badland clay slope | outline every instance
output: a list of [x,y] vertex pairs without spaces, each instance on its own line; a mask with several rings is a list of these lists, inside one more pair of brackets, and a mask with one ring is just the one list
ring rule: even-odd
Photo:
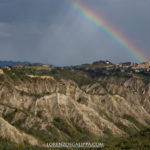
[[57,80],[52,78],[41,78],[38,75],[36,78],[32,78],[26,75],[17,75],[13,72],[10,76],[10,71],[5,71],[0,76],[0,137],[16,143],[21,143],[25,141],[32,145],[41,145],[46,142],[55,141],[85,141],[97,138],[111,135],[126,136],[132,132],[134,133],[150,126],[150,81],[142,78],[117,76],[98,76],[93,83],[78,85],[74,80],[64,79]]

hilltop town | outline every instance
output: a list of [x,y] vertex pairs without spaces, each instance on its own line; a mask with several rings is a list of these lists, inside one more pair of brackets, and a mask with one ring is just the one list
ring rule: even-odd
[[109,61],[99,61],[95,62],[91,64],[84,64],[80,66],[67,67],[73,70],[81,70],[89,72],[91,71],[94,72],[106,71],[111,72],[119,72],[134,73],[139,74],[150,75],[150,61],[138,64],[138,63],[131,62],[127,62],[116,64],[114,64]]
[[[126,62],[122,63],[114,64],[109,61],[97,61],[90,64],[85,64],[74,66],[56,67],[56,66],[41,64],[36,63],[36,64],[29,63],[23,64],[22,63],[18,64],[14,63],[15,65],[7,65],[7,62],[6,65],[1,67],[0,74],[3,74],[3,69],[12,70],[10,69],[23,70],[27,71],[27,74],[31,74],[40,75],[42,71],[42,75],[49,75],[49,73],[54,71],[55,70],[68,70],[73,72],[74,71],[82,71],[88,73],[98,73],[105,72],[114,73],[112,72],[119,73],[124,73],[135,74],[150,75],[150,61],[142,63]],[[9,62],[8,64],[10,64]]]

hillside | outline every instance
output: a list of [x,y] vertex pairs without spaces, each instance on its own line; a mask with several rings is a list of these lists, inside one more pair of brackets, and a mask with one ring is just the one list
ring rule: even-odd
[[[4,147],[14,146],[15,150],[15,143],[24,148],[27,146],[32,145],[34,150],[44,146],[47,142],[62,141],[82,142],[89,141],[104,141],[107,150],[114,145],[114,148],[124,148],[125,146],[134,147],[133,143],[129,140],[137,134],[139,138],[133,138],[138,141],[143,136],[148,142],[150,122],[150,80],[148,76],[143,76],[136,74],[116,72],[118,71],[101,70],[91,71],[93,68],[90,70],[75,68],[60,68],[55,67],[46,69],[38,69],[34,67],[24,67],[18,68],[14,67],[10,68],[2,68],[3,72],[0,76],[0,138],[3,139]],[[148,147],[150,145],[143,140],[144,145]],[[110,138],[110,143],[106,141]],[[143,146],[141,142],[139,146]]]

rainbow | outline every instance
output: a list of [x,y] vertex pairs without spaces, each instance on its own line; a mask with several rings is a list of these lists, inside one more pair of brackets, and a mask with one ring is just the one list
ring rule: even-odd
[[123,35],[111,25],[103,18],[98,14],[95,13],[80,2],[77,0],[67,0],[67,2],[71,7],[73,9],[80,15],[85,18],[91,23],[93,24],[106,34],[122,47],[123,47],[123,49],[127,51],[135,60],[135,61],[140,62],[147,61],[148,59],[146,55],[147,54],[144,54],[142,50],[136,47],[131,41],[127,40],[127,38]]

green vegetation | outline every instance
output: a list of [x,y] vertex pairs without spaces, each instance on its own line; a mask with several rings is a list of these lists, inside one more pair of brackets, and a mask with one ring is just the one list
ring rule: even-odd
[[33,136],[37,139],[43,143],[47,143],[48,142],[53,141],[53,139],[50,135],[49,133],[44,130],[43,131],[41,130],[36,130],[32,128],[26,129],[28,128],[20,128],[21,130],[28,134]]
[[[130,133],[130,136],[121,137],[117,137],[113,136],[111,131],[107,129],[103,132],[108,135],[107,136],[102,138],[101,137],[97,137],[94,135],[88,132],[87,130],[80,127],[76,124],[75,123],[73,119],[70,120],[72,124],[69,124],[65,121],[59,118],[55,118],[53,122],[56,128],[60,130],[64,133],[64,137],[66,137],[68,142],[86,142],[84,141],[93,142],[103,142],[105,147],[103,148],[106,150],[118,150],[129,149],[127,150],[134,149],[141,150],[146,149],[150,149],[150,129],[145,129],[135,133],[135,130],[130,129],[126,127],[121,124],[116,124],[120,129],[126,131],[124,132]],[[50,142],[56,142],[60,141],[59,138],[57,130],[53,127],[49,126],[47,126],[47,131],[43,130],[36,130],[33,128],[28,129],[21,126],[24,122],[26,120],[22,119],[17,121],[12,124],[24,132],[29,134],[33,136],[43,143]],[[11,150],[9,149],[18,150],[22,149],[25,150],[39,150],[37,149],[45,150],[45,148],[41,148],[36,146],[30,146],[26,141],[23,143],[19,144],[13,143],[7,140],[0,139],[0,150]],[[125,117],[128,121],[129,120],[139,127],[142,127],[141,126],[137,120],[132,117],[128,115],[124,115],[124,119]],[[3,116],[4,118],[10,122],[11,122],[13,117],[14,117],[14,113],[11,113],[11,115]],[[50,133],[52,133],[52,137]]]
[[20,93],[23,97],[24,95],[29,96],[33,96],[37,98],[39,98],[43,97],[47,95],[48,95],[52,94],[50,92],[40,93],[31,93],[24,91],[18,90],[16,91],[20,92]]
[[134,128],[128,127],[124,125],[121,123],[115,123],[115,124],[118,128],[122,130],[128,134],[131,135],[137,132],[138,131]]
[[14,112],[11,113],[7,115],[3,115],[3,118],[9,122],[11,122],[13,119],[16,113]]
[[53,123],[58,129],[71,137],[72,135],[73,137],[73,130],[72,129],[66,122],[59,118],[55,118],[53,122]]
[[55,76],[53,77],[57,80],[63,79],[67,79],[67,80],[69,79],[74,81],[80,86],[96,82],[93,80],[95,79],[93,79],[85,73],[81,71],[74,70],[74,71],[66,69],[56,68],[55,68],[51,70],[50,75]]
[[71,140],[71,141],[75,142],[73,141],[81,142],[90,141],[91,142],[98,141],[99,138],[93,134],[89,132],[86,128],[82,128],[78,125],[76,124],[73,118],[70,119],[72,120],[70,120],[74,129],[73,136]]
[[123,137],[109,138],[108,141],[104,142],[105,144],[105,149],[108,150],[149,150],[150,148],[150,129],[146,129],[144,130],[139,132],[128,137]]
[[[144,130],[139,132],[128,137],[116,137],[110,136],[106,138],[100,138],[99,141],[104,143],[104,148],[101,149],[108,150],[149,150],[150,148],[150,129],[146,129]],[[49,148],[43,148],[36,146],[30,146],[26,141],[23,143],[19,144],[13,143],[7,140],[1,139],[0,140],[0,150],[34,150],[45,150]],[[61,149],[63,149],[62,147]],[[78,148],[76,149],[78,150]],[[92,148],[90,149],[92,150]]]
[[17,144],[9,141],[10,140],[5,140],[1,138],[0,139],[0,150],[47,150],[47,148],[42,148],[37,146],[33,146],[29,145],[25,140],[24,143]]
[[[132,78],[140,78],[145,81],[150,81],[150,76],[144,73],[138,73],[122,72],[119,70],[107,70],[107,65],[105,61],[103,63],[103,60],[100,64],[96,62],[92,64],[85,64],[80,66],[64,67],[54,67],[45,69],[44,67],[42,70],[42,66],[37,65],[38,69],[36,69],[36,66],[25,67],[19,68],[12,67],[9,69],[3,68],[5,74],[12,82],[13,80],[15,84],[17,84],[21,81],[31,80],[35,80],[36,82],[36,79],[32,79],[27,76],[28,75],[38,75],[43,76],[41,75],[53,76],[56,80],[60,81],[61,79],[72,80],[74,81],[80,86],[88,84],[95,83],[98,77],[108,77],[112,76],[117,77]],[[4,80],[4,76],[2,74],[0,77],[0,81],[2,81]],[[96,65],[97,67],[97,63],[99,67],[97,68],[92,68]]]
[[122,117],[127,120],[128,120],[134,124],[140,129],[145,129],[145,126],[143,125],[134,118],[131,116],[126,114]]
[[106,129],[102,132],[108,136],[111,136],[112,135],[112,131],[111,130],[107,128],[108,129]]
[[69,120],[71,121],[71,124],[69,124],[65,121],[59,118],[55,118],[53,122],[53,123],[55,126],[56,127],[61,131],[63,132],[65,137],[66,137],[67,141],[72,142],[82,142],[89,141],[91,142],[98,141],[98,137],[91,133],[85,129],[80,127],[76,124],[75,124],[73,119]]
[[16,83],[21,80],[24,81],[27,77],[26,78],[25,74],[23,70],[19,70],[14,68],[10,68],[12,69],[10,70],[4,68],[3,70],[5,74],[6,75],[8,75],[6,76],[12,80],[12,81],[16,81],[13,83]]
[[[10,70],[3,68],[5,69],[3,69],[6,76],[13,81],[14,81],[15,84],[19,83],[21,81],[32,80],[26,75],[40,75],[40,76],[44,75],[49,76],[53,76],[56,80],[60,81],[61,79],[72,80],[74,81],[80,86],[87,84],[93,83],[94,81],[88,74],[82,71],[74,70],[73,70],[66,68],[56,67],[50,70],[40,70],[30,67],[32,68],[23,68],[17,69],[12,67]],[[1,76],[0,79],[0,81],[3,80],[3,76]],[[31,79],[36,81],[36,77],[35,79]]]
[[4,75],[0,75],[0,82],[4,81]]

